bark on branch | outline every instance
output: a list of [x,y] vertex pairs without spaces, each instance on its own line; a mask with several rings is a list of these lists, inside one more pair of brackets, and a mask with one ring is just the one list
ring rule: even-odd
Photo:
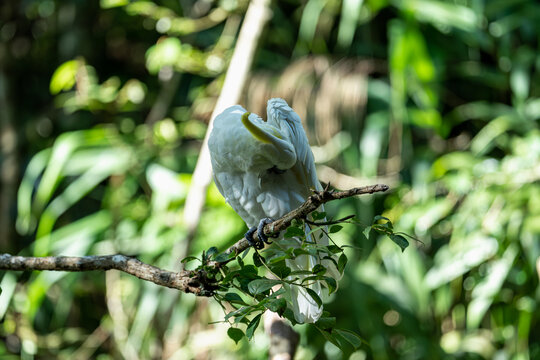
[[[176,289],[199,296],[212,296],[218,287],[214,281],[208,278],[203,271],[195,271],[185,270],[178,272],[171,272],[142,262],[134,258],[123,255],[89,256],[79,257],[62,256],[34,257],[14,256],[7,254],[0,254],[0,270],[17,271],[47,270],[52,271],[64,271],[73,272],[119,270],[144,280],[153,282],[158,285]],[[327,191],[329,190],[316,191],[299,207],[264,227],[265,235],[275,234],[286,229],[294,219],[304,219],[321,205],[327,202],[363,194],[371,194],[388,190],[388,185],[379,184],[341,191]],[[246,239],[241,239],[224,252],[238,254],[247,249],[249,245]],[[218,267],[223,263],[213,262],[207,265]],[[257,239],[256,231],[252,238]]]
[[204,277],[204,274],[194,271],[185,270],[178,272],[171,272],[142,262],[134,258],[123,255],[87,256],[80,257],[62,256],[36,257],[13,256],[8,254],[0,254],[0,270],[23,271],[36,270],[41,271],[45,270],[54,271],[80,272],[85,271],[97,271],[118,270],[159,285],[180,290],[200,296],[211,296],[216,287]]

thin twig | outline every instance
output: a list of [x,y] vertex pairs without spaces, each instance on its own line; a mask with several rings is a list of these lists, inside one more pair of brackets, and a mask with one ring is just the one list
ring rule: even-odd
[[[326,190],[316,191],[299,207],[273,222],[268,224],[264,228],[265,235],[270,236],[274,235],[288,228],[294,219],[305,220],[310,213],[314,211],[320,206],[330,201],[341,199],[358,195],[370,194],[387,191],[389,187],[383,184],[378,184],[374,185],[354,188],[342,191],[329,191],[327,186]],[[250,247],[248,242],[245,238],[240,240],[226,250],[227,254],[233,253],[238,254]],[[253,242],[258,241],[257,230],[253,235]]]
[[337,224],[346,222],[348,220],[356,216],[357,215],[352,214],[338,220],[334,220],[321,222],[312,221],[307,219],[304,220],[307,224],[315,226],[324,226]]

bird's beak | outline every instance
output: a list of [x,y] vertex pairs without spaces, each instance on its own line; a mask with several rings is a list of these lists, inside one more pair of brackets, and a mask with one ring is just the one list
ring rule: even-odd
[[277,130],[272,134],[262,129],[252,122],[249,118],[251,112],[245,112],[241,118],[242,123],[245,127],[252,135],[256,139],[261,142],[267,144],[271,144],[277,151],[277,155],[283,162],[291,164],[291,167],[296,161],[296,154],[294,149],[292,145],[286,140],[282,139],[281,134]]

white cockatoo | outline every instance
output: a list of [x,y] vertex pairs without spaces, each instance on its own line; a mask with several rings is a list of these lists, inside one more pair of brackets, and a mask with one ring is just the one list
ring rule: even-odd
[[[208,143],[210,151],[215,183],[226,200],[252,230],[245,235],[256,248],[262,248],[265,238],[260,238],[259,243],[253,244],[251,239],[254,229],[261,228],[271,218],[276,219],[301,205],[311,193],[311,189],[322,189],[317,177],[313,156],[300,118],[283,99],[275,98],[267,102],[267,121],[237,105],[228,108],[215,118],[214,125]],[[302,286],[287,286],[290,296],[296,321],[300,323],[309,323],[316,322],[322,314],[322,310]],[[323,259],[328,254],[322,252],[320,256],[310,255],[302,255],[285,262],[292,271],[305,270],[310,271],[317,264],[321,264],[327,268],[325,275],[339,280],[340,276],[332,260]],[[328,245],[328,239],[325,234],[313,233],[306,224],[307,241],[315,243],[315,237],[318,245]],[[324,300],[329,293],[324,283],[317,281],[308,285]],[[301,240],[297,239],[296,247],[301,245]]]

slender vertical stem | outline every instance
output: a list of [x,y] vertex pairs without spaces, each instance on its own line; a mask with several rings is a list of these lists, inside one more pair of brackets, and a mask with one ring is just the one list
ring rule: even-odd
[[212,179],[212,173],[209,150],[207,144],[212,127],[214,118],[226,108],[238,103],[252,64],[254,54],[262,31],[268,19],[270,0],[253,0],[250,4],[245,17],[225,79],[223,87],[214,109],[192,178],[191,187],[187,197],[184,209],[183,221],[188,231],[187,239],[188,243],[194,238],[206,196],[206,190]]

